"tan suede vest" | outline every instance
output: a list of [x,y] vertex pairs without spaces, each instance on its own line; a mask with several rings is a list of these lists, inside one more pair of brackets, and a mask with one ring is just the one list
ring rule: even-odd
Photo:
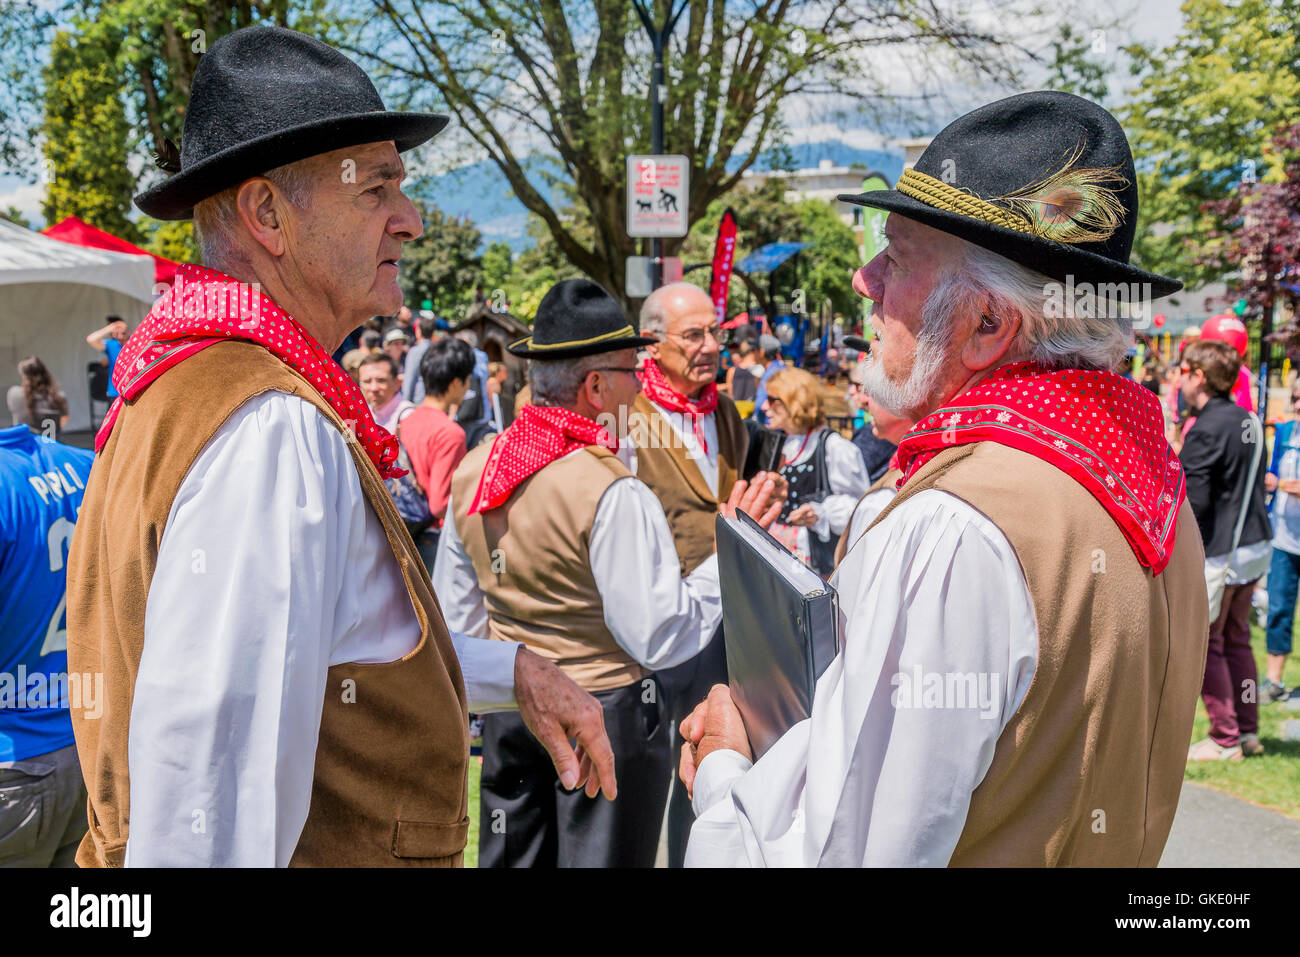
[[911,496],[931,487],[949,492],[982,512],[1004,533],[1019,559],[1033,603],[1039,642],[1036,670],[1025,699],[997,741],[991,765],[972,798],[965,826],[950,863],[954,866],[1155,866],[1163,850],[1179,799],[1195,707],[1203,676],[1209,625],[1200,536],[1188,502],[1178,511],[1173,557],[1160,576],[1140,564],[1115,522],[1088,491],[1059,469],[1027,453],[988,441],[945,450],[921,468],[873,523],[872,529]]
[[613,454],[597,445],[550,463],[516,487],[506,503],[490,511],[467,515],[492,445],[487,442],[468,453],[452,478],[452,509],[456,530],[472,563],[489,615],[489,638],[522,642],[531,650],[551,660],[585,690],[592,692],[624,687],[649,674],[617,642],[604,623],[604,604],[590,567],[590,536],[600,498],[613,482],[631,474]]
[[837,567],[844,558],[852,544],[848,540],[856,513],[866,496],[876,491],[887,488],[893,488],[898,479],[902,477],[902,471],[897,469],[888,469],[859,499],[850,515],[849,521],[839,538],[834,555],[834,563]]
[[347,439],[364,494],[381,521],[405,581],[421,630],[420,645],[405,658],[386,663],[332,665],[328,670],[309,811],[291,863],[308,866],[459,866],[467,835],[468,728],[462,676],[443,618],[418,554],[374,466],[338,416],[307,381],[258,345],[234,341],[209,347],[166,372],[135,401],[123,406],[113,433],[94,464],[69,556],[67,606],[69,668],[104,674],[106,703],[98,721],[73,711],[74,733],[87,786],[90,829],[77,854],[80,866],[122,866],[130,819],[127,742],[134,686],[143,650],[146,602],[166,521],[182,480],[210,438],[245,400],[271,389],[299,396],[314,405]]
[[632,413],[641,417],[645,427],[636,422],[634,434],[637,457],[637,477],[653,490],[663,505],[681,565],[681,575],[686,576],[714,552],[715,524],[719,502],[726,501],[743,468],[748,449],[748,433],[734,404],[728,397],[719,395],[715,416],[718,438],[718,489],[716,498],[710,490],[698,466],[689,456],[671,425],[644,395],[639,394]]

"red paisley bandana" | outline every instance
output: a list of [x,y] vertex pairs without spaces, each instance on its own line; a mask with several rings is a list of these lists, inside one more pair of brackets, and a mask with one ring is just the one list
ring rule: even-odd
[[711,382],[704,387],[698,398],[692,400],[672,388],[655,360],[647,358],[638,374],[642,385],[642,389],[647,398],[662,408],[687,415],[690,419],[695,436],[702,450],[707,454],[708,447],[702,431],[701,419],[716,410],[718,398],[716,383]]
[[161,297],[121,350],[112,379],[121,396],[112,404],[94,443],[97,453],[107,442],[124,401],[133,401],[163,372],[201,350],[224,340],[239,339],[259,344],[308,380],[344,421],[353,424],[356,437],[383,478],[399,478],[407,473],[397,465],[398,442],[387,430],[377,425],[358,386],[302,326],[253,286],[201,265],[181,264],[171,290]]
[[504,504],[517,486],[549,464],[578,449],[599,445],[617,453],[618,443],[605,428],[588,418],[563,408],[530,405],[524,406],[509,428],[495,439],[468,514],[489,510]]
[[1181,464],[1164,437],[1164,421],[1158,398],[1136,383],[1114,373],[1078,370],[1051,370],[1033,363],[1015,363],[997,369],[991,376],[919,422],[903,437],[893,462],[905,472],[897,487],[901,489],[923,464],[949,446],[989,440],[1025,451],[1061,469],[1086,488],[1107,510],[1144,566],[1159,574],[1166,568],[1173,549],[1177,513],[1185,497],[1185,479]]

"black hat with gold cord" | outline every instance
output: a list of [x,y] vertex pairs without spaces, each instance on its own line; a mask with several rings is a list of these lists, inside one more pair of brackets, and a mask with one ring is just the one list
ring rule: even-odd
[[912,169],[905,170],[894,189],[838,196],[843,202],[886,210],[966,240],[1049,277],[1074,284],[1151,284],[1139,294],[1154,299],[1179,291],[1182,282],[1131,266],[1129,259],[1138,220],[1138,199],[1134,163],[1127,139],[1117,120],[1101,106],[1067,92],[1041,91],[1013,96],[981,107],[954,121],[937,134]]
[[631,348],[639,348],[659,341],[655,338],[639,336],[616,299],[603,288],[589,279],[578,278],[560,281],[546,293],[538,307],[531,335],[511,343],[508,348],[512,354],[534,360],[551,360],[568,359]]

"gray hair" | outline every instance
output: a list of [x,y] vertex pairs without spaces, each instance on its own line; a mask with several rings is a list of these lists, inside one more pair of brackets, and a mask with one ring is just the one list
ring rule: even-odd
[[1132,318],[1127,309],[1081,283],[1073,296],[1082,308],[1055,309],[1048,306],[1065,285],[993,252],[966,242],[962,261],[955,273],[962,281],[944,289],[944,302],[939,314],[950,315],[950,309],[986,296],[994,301],[993,311],[1020,316],[1021,328],[1010,361],[1037,361],[1054,368],[1112,370],[1126,353],[1132,336]]
[[[247,255],[238,242],[236,229],[238,215],[236,199],[240,183],[201,201],[194,206],[193,220],[195,237],[203,264],[224,271],[229,271],[228,267],[247,261]],[[293,206],[303,209],[310,206],[314,184],[313,172],[307,160],[301,160],[272,169],[260,175],[272,182]]]
[[589,372],[609,358],[604,353],[571,359],[559,360],[530,361],[529,368],[532,403],[539,406],[571,406],[576,402],[580,387]]
[[652,292],[644,301],[640,310],[639,325],[641,334],[654,334],[662,338],[667,332],[668,317],[665,303],[675,293],[687,288],[708,297],[708,293],[691,283],[680,281],[660,287]]

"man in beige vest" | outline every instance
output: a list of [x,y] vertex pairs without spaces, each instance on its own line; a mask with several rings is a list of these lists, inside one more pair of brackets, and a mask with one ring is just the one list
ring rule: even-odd
[[[554,770],[520,722],[510,714],[487,715],[484,720],[479,866],[651,866],[654,861],[672,762],[666,705],[652,673],[697,656],[713,637],[721,614],[716,556],[710,554],[683,578],[664,509],[651,490],[631,474],[615,454],[639,388],[635,350],[654,341],[636,334],[616,300],[589,279],[558,282],[540,302],[532,334],[509,347],[513,354],[531,359],[532,401],[494,442],[471,451],[453,477],[449,522],[440,540],[433,578],[454,629],[497,641],[520,641],[555,663],[601,702],[618,765],[620,796],[613,804],[557,791]],[[773,487],[769,480],[750,489],[736,481],[726,508],[741,507],[769,523],[778,509],[765,506]]]
[[895,188],[840,199],[886,209],[888,246],[854,277],[855,290],[874,301],[871,322],[879,337],[867,375],[866,390],[893,412],[917,421],[897,450],[902,487],[832,577],[845,619],[844,645],[818,681],[810,718],[796,724],[755,763],[728,689],[718,686],[686,722],[681,769],[699,814],[688,847],[688,865],[1080,865],[1153,866],[1158,862],[1174,818],[1206,651],[1208,622],[1202,548],[1179,463],[1164,438],[1161,409],[1154,395],[1111,371],[1127,351],[1134,314],[1181,285],[1127,264],[1138,215],[1134,168],[1124,131],[1103,108],[1067,93],[1043,92],[1019,95],[980,108],[941,131]]
[[[187,265],[123,349],[115,374],[121,395],[106,418],[67,567],[69,669],[103,674],[105,703],[99,720],[73,719],[88,791],[89,832],[77,855],[81,866],[457,866],[467,839],[467,710],[517,709],[552,750],[565,786],[617,793],[599,705],[552,664],[514,644],[489,645],[449,633],[418,554],[383,482],[400,476],[395,438],[375,423],[358,387],[329,356],[350,330],[401,305],[397,263],[403,244],[422,233],[421,219],[401,190],[402,152],[434,136],[447,121],[441,116],[387,113],[366,74],[339,52],[294,30],[259,27],[236,31],[212,45],[197,69],[174,175],[135,199],[143,212],[160,219],[194,219],[205,266]],[[291,103],[267,92],[294,88]]]
[[[662,501],[683,575],[688,575],[713,553],[718,504],[726,501],[743,468],[748,448],[748,432],[730,397],[720,394],[716,385],[722,334],[712,299],[697,286],[682,282],[660,287],[644,300],[640,316],[641,333],[655,338],[641,371],[642,391],[634,404],[628,438],[620,447],[620,458]],[[725,649],[720,630],[698,656],[658,674],[670,704],[676,753],[683,742],[675,727],[715,683],[727,681]],[[674,775],[668,811],[668,866],[682,866],[693,812],[683,787]]]

